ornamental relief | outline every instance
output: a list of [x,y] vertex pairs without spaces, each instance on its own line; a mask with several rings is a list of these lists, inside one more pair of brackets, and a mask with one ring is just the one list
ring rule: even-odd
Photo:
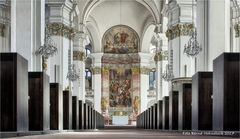
[[79,61],[83,61],[85,58],[85,53],[81,51],[73,51],[73,60]]
[[187,23],[183,24],[178,24],[169,28],[166,32],[166,35],[169,41],[181,36],[191,36],[193,32],[194,28],[193,24]]
[[0,23],[0,36],[3,37],[4,37],[5,25],[5,24]]
[[168,51],[162,51],[157,53],[156,53],[154,57],[154,61],[159,61],[168,60]]
[[235,35],[236,39],[238,37],[240,37],[240,24],[236,24],[234,27],[235,31]]
[[49,23],[48,22],[47,27],[49,31],[49,34],[52,35],[65,37],[69,39],[73,39],[74,35],[76,31],[71,27],[69,27],[65,25],[62,23]]

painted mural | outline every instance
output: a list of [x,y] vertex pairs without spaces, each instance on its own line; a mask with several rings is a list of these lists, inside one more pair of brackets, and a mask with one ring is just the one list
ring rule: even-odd
[[128,69],[121,68],[117,69],[112,69],[110,70],[109,79],[110,88],[109,89],[110,93],[109,97],[110,103],[110,107],[131,107],[132,105],[132,85],[131,80],[132,82],[132,76],[131,69]]
[[137,53],[139,49],[138,50],[139,43],[138,45],[139,41],[137,34],[134,30],[127,26],[121,25],[117,25],[119,26],[115,26],[110,29],[104,34],[103,45],[104,53],[115,53],[120,54],[133,53]]

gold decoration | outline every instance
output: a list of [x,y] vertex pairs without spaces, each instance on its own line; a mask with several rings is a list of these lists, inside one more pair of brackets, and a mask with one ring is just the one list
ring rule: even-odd
[[47,27],[49,31],[49,34],[52,35],[65,37],[69,39],[73,39],[74,35],[76,31],[71,27],[69,27],[65,25],[62,23],[50,23],[46,25],[48,26]]
[[132,67],[131,70],[132,70],[132,74],[139,74],[140,72],[140,67]]
[[0,23],[0,36],[3,37],[4,37],[5,33],[4,35],[5,28],[5,24]]
[[85,58],[85,53],[81,51],[73,51],[73,60],[79,61],[83,61]]
[[194,28],[193,24],[189,23],[184,23],[186,24],[178,24],[169,28],[166,32],[166,36],[168,37],[168,40],[172,40],[178,37],[183,36],[191,36],[193,32]]
[[147,67],[141,67],[141,74],[147,74],[148,75],[150,71],[151,70]]
[[102,111],[106,111],[108,107],[108,98],[106,97],[102,97],[101,100],[101,107]]
[[234,27],[235,31],[235,37],[240,37],[240,24],[236,24]]
[[154,57],[154,61],[157,61],[168,60],[168,51],[162,51],[157,53],[156,53]]
[[95,67],[91,68],[92,73],[95,74],[101,74],[101,67]]
[[108,74],[109,72],[109,67],[104,66],[103,68],[102,66],[102,73],[104,74]]

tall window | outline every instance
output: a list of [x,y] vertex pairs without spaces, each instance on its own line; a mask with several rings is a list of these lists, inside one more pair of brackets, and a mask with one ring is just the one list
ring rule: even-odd
[[156,84],[155,78],[156,72],[157,71],[153,70],[151,72],[150,70],[149,77],[149,88],[152,89],[156,87],[155,82]]
[[91,70],[86,68],[85,71],[85,79],[88,81],[89,85],[89,86],[87,87],[92,88],[92,75]]

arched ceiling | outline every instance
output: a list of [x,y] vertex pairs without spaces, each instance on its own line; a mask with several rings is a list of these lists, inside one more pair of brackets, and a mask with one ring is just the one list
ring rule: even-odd
[[[152,24],[160,24],[161,19],[160,13],[162,5],[163,0],[77,0],[79,12],[79,23],[85,24],[91,36],[96,38],[92,38],[92,41],[95,43],[93,48],[95,52],[101,52],[101,48],[96,48],[97,47],[101,47],[101,42],[103,35],[107,30],[113,26],[121,24],[126,25],[134,29],[137,33],[139,37],[141,42],[144,38],[147,28]],[[149,37],[151,36],[146,36]]]

